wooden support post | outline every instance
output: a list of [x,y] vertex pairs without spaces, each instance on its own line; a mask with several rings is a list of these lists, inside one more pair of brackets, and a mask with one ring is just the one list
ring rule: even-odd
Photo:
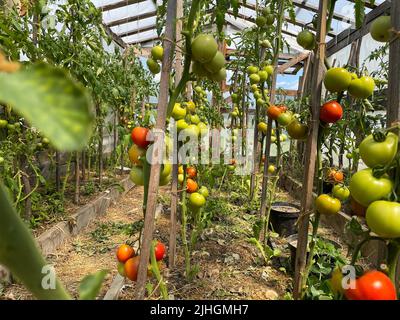
[[174,48],[175,34],[175,27],[177,8],[177,0],[168,0],[167,11],[165,38],[163,42],[164,53],[161,76],[157,118],[154,135],[155,135],[155,146],[152,151],[152,161],[149,185],[143,236],[138,273],[136,299],[143,300],[145,295],[145,286],[147,278],[147,268],[150,256],[151,243],[153,239],[153,233],[156,207],[159,183],[162,155],[161,148],[157,147],[163,145],[164,134],[165,130],[169,95],[169,82]]
[[[262,183],[261,196],[260,217],[265,217],[267,212],[267,197],[269,174],[268,176],[269,159],[271,148],[272,125],[273,123],[271,118],[268,118],[266,139],[265,140],[265,158],[263,172],[263,179]],[[282,19],[284,15],[284,1],[279,2],[279,14],[278,18],[280,23],[278,21],[278,26],[276,46],[273,62],[274,67],[274,71],[272,79],[271,89],[270,96],[270,104],[273,105],[276,99],[276,89],[278,73],[279,52],[281,47]],[[268,225],[265,227],[268,228]]]
[[[387,123],[389,127],[393,122],[399,121],[400,117],[400,39],[398,38],[392,41],[390,45],[389,58],[389,76],[388,83],[389,83],[387,96],[388,96]],[[397,31],[400,31],[400,1],[392,1],[391,14],[393,28]]]
[[326,25],[328,4],[328,0],[319,0],[319,12],[318,14],[319,20],[317,36],[318,46],[317,52],[314,57],[314,64],[312,81],[311,110],[312,117],[310,125],[310,131],[307,142],[306,151],[306,164],[303,181],[303,189],[301,203],[301,209],[298,230],[298,239],[295,266],[295,274],[293,295],[295,299],[301,298],[304,285],[302,276],[306,268],[309,221],[309,216],[313,209],[313,187],[316,163],[317,151],[317,145],[319,125],[319,115],[321,103],[321,98],[324,68],[324,62],[326,51]]
[[[175,266],[176,256],[176,248],[177,226],[177,218],[178,196],[178,137],[173,137],[173,167],[172,174],[171,197],[170,231],[169,248],[169,263],[168,267],[171,269]],[[177,0],[177,7],[176,11],[177,16],[176,31],[176,42],[179,43],[182,39],[182,29],[183,7],[183,0]],[[182,52],[178,51],[177,50],[175,60],[175,83],[178,84],[182,77],[183,70],[182,59]]]

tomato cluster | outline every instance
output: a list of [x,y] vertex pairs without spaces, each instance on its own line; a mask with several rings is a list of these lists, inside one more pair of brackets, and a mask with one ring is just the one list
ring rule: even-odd
[[147,61],[147,65],[151,73],[156,74],[160,73],[161,69],[160,65],[159,65],[158,61],[162,61],[164,53],[164,51],[163,47],[159,46],[156,46],[152,48],[151,52],[151,56]]
[[[126,244],[122,244],[117,250],[116,255],[118,262],[117,268],[120,275],[127,278],[132,281],[136,281],[138,273],[140,259],[140,255],[136,255],[135,250],[130,246]],[[161,262],[164,258],[166,254],[166,248],[164,244],[159,241],[158,240],[154,247],[155,257],[157,262],[161,267]],[[148,275],[151,276],[151,267],[149,264],[148,269]]]

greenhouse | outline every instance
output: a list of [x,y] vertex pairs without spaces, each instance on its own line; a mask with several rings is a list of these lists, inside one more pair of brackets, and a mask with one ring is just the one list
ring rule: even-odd
[[[40,0],[0,0],[0,306],[13,300],[149,300],[149,305],[136,305],[148,315],[184,317],[184,309],[168,309],[170,301],[253,300],[263,301],[290,300],[397,300],[400,296],[400,189],[400,0],[191,0]],[[212,309],[200,308],[196,316],[249,315],[237,305],[214,304]]]

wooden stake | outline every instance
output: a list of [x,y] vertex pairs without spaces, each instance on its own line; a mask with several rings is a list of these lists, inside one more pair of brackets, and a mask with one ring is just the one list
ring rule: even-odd
[[302,297],[302,290],[305,284],[302,281],[302,275],[305,270],[307,255],[309,220],[309,216],[313,209],[313,186],[315,171],[317,151],[317,145],[319,125],[319,115],[321,103],[321,98],[324,67],[324,62],[326,51],[326,25],[328,4],[328,0],[320,0],[319,5],[319,23],[317,37],[319,45],[317,51],[314,57],[314,64],[312,81],[311,100],[311,109],[312,119],[310,125],[310,132],[306,147],[306,166],[303,181],[303,189],[301,203],[301,218],[299,219],[298,238],[295,266],[295,274],[293,295],[296,300]]
[[[178,195],[178,145],[177,136],[173,138],[173,166],[172,175],[171,198],[170,230],[169,249],[169,264],[168,266],[170,270],[175,266],[176,256],[176,248],[177,226],[177,217]],[[182,39],[182,26],[183,8],[183,4],[182,0],[177,0],[177,9],[176,38],[176,42],[179,43]],[[176,52],[175,63],[175,83],[178,84],[182,77],[183,70],[182,59],[182,54],[179,50]]]
[[[145,286],[147,278],[147,267],[149,262],[151,243],[153,239],[153,233],[156,207],[159,184],[162,152],[158,152],[160,148],[154,147],[151,158],[154,163],[151,167],[146,213],[144,224],[143,238],[140,256],[137,285],[136,299],[143,300],[145,295]],[[164,141],[157,141],[161,138],[163,139],[164,134],[159,134],[165,132],[166,121],[169,93],[169,78],[172,65],[175,35],[175,26],[177,10],[177,0],[169,0],[167,7],[167,12],[165,38],[163,42],[164,54],[162,66],[162,70],[160,84],[160,95],[159,95],[157,119],[155,129],[155,145],[162,145]]]
[[[269,175],[268,174],[268,168],[270,163],[269,159],[270,155],[271,144],[272,128],[272,119],[268,117],[267,127],[267,131],[265,143],[265,157],[263,175],[262,187],[261,191],[261,195],[260,218],[265,217],[267,209],[267,195]],[[277,38],[276,45],[276,49],[273,61],[274,71],[272,79],[271,89],[270,96],[270,105],[274,105],[276,98],[276,91],[277,77],[279,72],[278,68],[280,45],[281,47],[281,39]],[[282,0],[279,4],[279,18],[277,35],[280,37],[281,36],[283,15],[284,15],[284,3]]]
[[[398,38],[392,41],[390,45],[389,58],[389,77],[388,81],[389,85],[388,90],[388,95],[387,123],[389,127],[390,125],[400,119],[400,39]],[[392,1],[391,14],[393,30],[400,31],[400,1]]]

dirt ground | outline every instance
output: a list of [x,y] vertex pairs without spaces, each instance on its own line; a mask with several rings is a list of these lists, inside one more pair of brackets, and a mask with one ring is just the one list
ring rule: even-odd
[[[259,249],[248,240],[252,235],[252,221],[254,221],[254,214],[243,212],[239,206],[232,205],[235,213],[218,215],[214,220],[212,226],[204,231],[192,257],[192,266],[197,265],[198,271],[195,277],[189,282],[184,275],[184,255],[179,231],[177,239],[177,264],[174,270],[164,269],[163,273],[166,280],[169,294],[171,299],[255,299],[262,300],[283,299],[292,284],[289,256],[286,240],[277,238],[274,242],[278,249],[282,251],[279,258],[272,258],[267,266],[262,259]],[[133,244],[137,237],[138,224],[142,219],[142,207],[143,187],[135,187],[109,208],[107,214],[91,224],[83,233],[71,239],[59,248],[56,254],[48,257],[49,262],[53,263],[59,277],[74,297],[78,297],[78,287],[81,279],[86,275],[105,269],[109,271],[98,298],[103,298],[117,272],[115,253],[117,247],[124,242]],[[166,244],[169,242],[169,210],[165,208],[157,221],[154,237]],[[8,285],[0,294],[0,299],[33,299],[21,284]],[[135,285],[127,279],[118,299],[134,299]],[[286,192],[280,192],[277,199],[294,201]],[[168,188],[161,189],[161,199],[168,199]],[[328,238],[337,239],[335,235],[327,229],[323,229]],[[156,293],[150,299],[157,299],[160,294]]]

